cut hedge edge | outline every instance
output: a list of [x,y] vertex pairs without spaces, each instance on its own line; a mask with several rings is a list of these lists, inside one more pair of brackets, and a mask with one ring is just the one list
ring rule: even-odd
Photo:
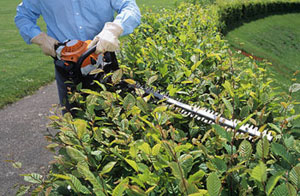
[[223,34],[225,34],[231,30],[241,25],[245,22],[250,22],[250,21],[276,14],[284,14],[289,13],[300,12],[300,1],[298,0],[252,0],[246,1],[242,0],[217,0],[216,5],[219,9],[219,13],[220,29]]

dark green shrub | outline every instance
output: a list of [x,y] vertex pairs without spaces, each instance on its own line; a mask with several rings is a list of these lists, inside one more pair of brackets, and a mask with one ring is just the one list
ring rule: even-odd
[[296,0],[297,1],[275,0],[266,0],[256,1],[254,0],[250,1],[246,1],[234,0],[232,1],[226,0],[224,1],[217,1],[217,6],[219,9],[220,21],[222,25],[221,28],[222,33],[225,34],[229,31],[241,25],[245,22],[247,22],[268,16],[276,14],[283,14],[287,13],[300,12],[300,1]]

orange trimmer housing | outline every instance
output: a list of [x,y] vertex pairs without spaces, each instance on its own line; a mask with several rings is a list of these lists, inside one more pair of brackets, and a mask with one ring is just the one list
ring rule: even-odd
[[[65,65],[67,66],[71,65],[67,62],[70,62],[77,63],[77,62],[79,58],[88,48],[88,46],[91,42],[91,40],[84,41],[78,40],[72,40],[66,43],[66,44],[61,51],[60,56],[61,60],[65,61]],[[81,68],[91,64],[93,64],[92,61],[96,62],[100,54],[93,53],[91,54],[90,54],[88,58],[85,59],[81,65]]]

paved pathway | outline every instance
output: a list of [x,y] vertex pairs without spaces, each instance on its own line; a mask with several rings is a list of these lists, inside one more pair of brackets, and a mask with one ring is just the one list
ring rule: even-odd
[[[50,85],[43,87],[34,94],[34,95],[26,97],[19,101],[0,110],[0,196],[6,196],[15,195],[16,190],[13,188],[14,184],[24,182],[22,177],[18,175],[21,174],[34,172],[41,173],[47,171],[49,161],[52,160],[53,155],[44,148],[49,144],[44,138],[47,133],[47,124],[49,121],[46,117],[50,115],[50,109],[53,104],[57,104],[58,100],[57,94],[56,83],[49,84]],[[16,169],[11,166],[11,163],[8,163],[4,160],[14,160],[22,163],[22,169]]]

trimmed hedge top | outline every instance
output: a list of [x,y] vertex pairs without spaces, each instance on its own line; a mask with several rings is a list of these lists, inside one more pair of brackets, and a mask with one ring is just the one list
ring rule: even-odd
[[284,14],[289,13],[300,12],[300,0],[293,0],[289,1],[285,0],[255,0],[249,1],[243,0],[245,1],[237,0],[217,0],[216,4],[219,9],[219,18],[221,30],[222,33],[225,34],[229,31],[241,25],[245,22],[247,22],[268,16],[276,14]]

